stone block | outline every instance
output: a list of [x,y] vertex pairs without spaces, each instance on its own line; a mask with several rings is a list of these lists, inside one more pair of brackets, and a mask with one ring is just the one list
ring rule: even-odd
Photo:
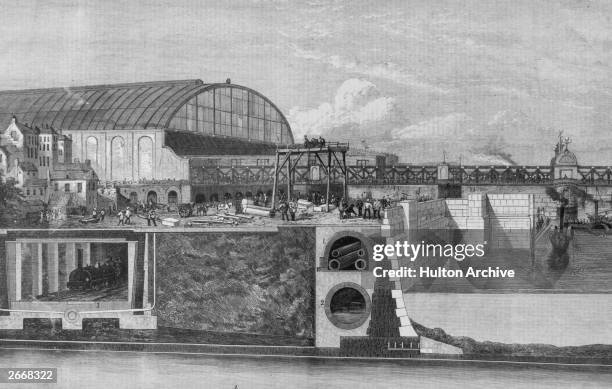
[[23,328],[23,317],[19,315],[12,315],[8,316],[0,316],[0,329],[7,330],[22,330]]
[[398,317],[407,316],[407,313],[405,308],[398,308],[395,310],[397,318]]
[[401,290],[392,290],[391,292],[392,298],[403,298],[403,294]]
[[408,316],[404,316],[400,317],[400,322],[402,327],[405,326],[411,326],[410,320]]
[[405,308],[403,297],[399,297],[401,298],[395,298],[396,306],[398,308]]
[[400,336],[403,337],[417,337],[418,335],[414,330],[412,326],[410,325],[404,325],[399,328]]
[[[429,338],[421,336],[420,339],[420,352],[423,354],[435,354],[458,355],[462,355],[463,353],[462,349],[445,343],[439,342]],[[400,335],[401,333],[401,327],[400,329]]]
[[72,321],[62,318],[62,329],[65,330],[82,330],[82,320],[80,317],[78,320]]
[[390,237],[393,235],[392,230],[393,230],[391,226],[387,225],[381,225],[381,235],[384,237]]
[[122,329],[157,329],[157,317],[149,315],[137,315],[129,314],[120,316],[119,321],[119,327]]

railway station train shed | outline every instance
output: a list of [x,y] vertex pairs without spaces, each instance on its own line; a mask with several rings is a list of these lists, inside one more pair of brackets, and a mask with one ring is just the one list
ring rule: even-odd
[[295,143],[291,129],[285,117],[270,100],[254,90],[233,84],[228,80],[224,83],[205,83],[200,80],[183,80],[43,89],[0,91],[0,123],[10,123],[13,117],[30,128],[48,128],[71,139],[73,162],[90,162],[102,186],[115,189],[131,201],[153,201],[163,203],[196,201],[198,193],[203,192],[204,182],[198,183],[197,171],[204,166],[268,165],[272,163],[277,145]]

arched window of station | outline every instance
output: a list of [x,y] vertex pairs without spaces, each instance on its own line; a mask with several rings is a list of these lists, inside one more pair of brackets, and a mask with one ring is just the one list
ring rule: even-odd
[[371,310],[371,300],[366,290],[358,284],[350,282],[344,282],[333,287],[328,293],[325,300],[325,312],[328,319],[338,328],[349,330],[357,328],[363,325],[369,317]]
[[138,172],[139,178],[149,179],[153,178],[153,142],[151,138],[147,136],[141,136],[138,141]]
[[362,271],[368,269],[368,264],[369,252],[371,245],[367,243],[365,238],[353,233],[340,233],[333,236],[326,250],[326,265],[329,270],[338,271]]
[[170,191],[169,191],[167,195],[167,199],[168,205],[176,205],[178,202],[178,195],[176,191],[172,190]]
[[246,198],[251,199],[252,199],[253,195],[251,191],[247,191],[245,194]]
[[168,128],[197,132],[205,134],[219,135],[280,144],[294,143],[294,139],[287,121],[283,114],[266,98],[253,90],[235,85],[227,84],[210,87],[191,98],[175,112],[168,124]]
[[205,194],[201,193],[197,193],[195,197],[195,202],[199,204],[204,203],[206,202],[206,198]]
[[125,142],[123,138],[119,136],[117,136],[112,139],[111,144],[111,176],[112,180],[117,180],[117,181],[126,179],[128,175],[127,172],[129,165],[127,162],[127,155],[125,147]]
[[239,191],[235,193],[234,197],[236,200],[240,200],[244,197],[243,196],[242,192]]
[[218,194],[217,193],[213,193],[212,195],[211,193],[210,200],[212,202],[218,202],[219,200]]
[[132,204],[136,204],[138,201],[138,196],[137,192],[133,192],[135,191],[131,192],[129,196],[130,198],[130,203]]
[[225,193],[224,196],[224,200],[231,200],[232,198],[232,197],[231,193]]
[[157,204],[158,199],[157,197],[157,193],[154,191],[149,191],[147,195],[147,204]]
[[96,166],[98,162],[98,142],[97,138],[91,136],[87,138],[86,143],[86,152],[85,159],[91,161],[92,165]]

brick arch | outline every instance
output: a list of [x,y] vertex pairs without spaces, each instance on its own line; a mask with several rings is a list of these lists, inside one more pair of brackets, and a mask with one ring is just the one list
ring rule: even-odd
[[364,249],[366,252],[367,263],[371,261],[373,253],[372,251],[374,243],[372,239],[361,233],[355,231],[345,230],[337,232],[333,235],[331,237],[326,245],[323,256],[323,258],[327,261],[330,255],[331,248],[335,242],[339,239],[346,237],[352,237],[360,240]]

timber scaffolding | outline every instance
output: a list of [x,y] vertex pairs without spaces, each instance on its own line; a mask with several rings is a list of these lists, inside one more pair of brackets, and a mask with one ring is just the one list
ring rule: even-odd
[[[349,143],[329,142],[322,146],[310,147],[306,147],[298,145],[288,145],[281,148],[277,148],[276,152],[274,168],[274,176],[272,196],[272,210],[275,210],[276,195],[279,188],[279,174],[284,167],[286,171],[287,199],[290,199],[295,180],[296,168],[302,157],[306,156],[306,161],[310,161],[313,154],[326,174],[326,204],[329,205],[330,199],[330,191],[332,170],[335,162],[342,172],[343,178],[343,195],[346,199],[348,195],[348,171],[346,163],[346,154],[349,149]],[[324,158],[320,158],[322,154]]]

